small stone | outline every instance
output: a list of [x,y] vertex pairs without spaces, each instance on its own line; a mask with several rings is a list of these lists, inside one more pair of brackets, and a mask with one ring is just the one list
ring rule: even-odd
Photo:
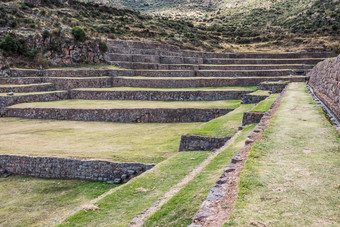
[[3,167],[1,170],[0,168],[0,175],[4,174],[6,171]]
[[250,144],[254,142],[255,141],[249,138],[247,138],[245,142],[246,145]]
[[132,224],[136,224],[138,220],[138,217],[136,217],[129,223]]
[[231,162],[234,164],[235,164],[242,161],[242,159],[238,157],[234,157]]
[[239,126],[238,129],[239,130],[243,130],[243,126]]
[[261,129],[257,128],[253,130],[255,131],[253,132],[257,133],[261,132]]
[[228,173],[226,172],[231,172],[235,170],[235,165],[234,164],[230,164],[227,168],[224,169],[224,172]]
[[312,150],[303,150],[302,152],[306,154],[309,154],[313,152]]
[[13,96],[14,94],[14,92],[8,92],[7,95],[9,96]]
[[113,183],[114,181],[114,184],[118,184],[121,183],[121,179],[119,178],[115,178],[117,179],[114,179]]
[[6,178],[12,175],[9,173],[7,173],[5,174],[1,177]]

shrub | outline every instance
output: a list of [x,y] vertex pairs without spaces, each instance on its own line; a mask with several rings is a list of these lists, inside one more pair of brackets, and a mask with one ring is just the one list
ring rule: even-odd
[[20,44],[13,33],[8,33],[2,41],[1,40],[0,47],[5,53],[10,55],[11,54],[18,53],[19,51]]
[[99,46],[100,51],[105,53],[106,51],[107,53],[108,47],[108,46],[106,42],[104,41],[100,41]]
[[50,33],[48,30],[44,30],[42,34],[42,36],[44,40],[50,37],[51,34]]
[[86,37],[86,33],[85,33],[84,29],[83,29],[79,27],[74,27],[73,29],[72,27],[71,33],[75,40],[78,41],[82,42],[85,41]]

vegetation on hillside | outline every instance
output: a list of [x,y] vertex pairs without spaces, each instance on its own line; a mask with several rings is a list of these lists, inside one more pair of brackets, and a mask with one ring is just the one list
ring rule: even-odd
[[[42,6],[36,7],[22,0],[14,0],[0,3],[0,26],[9,28],[12,32],[28,37],[37,35],[45,38],[50,37],[54,40],[61,36],[71,37],[71,30],[77,27],[84,29],[86,36],[90,39],[143,39],[154,40],[174,44],[186,48],[213,51],[242,51],[271,49],[292,50],[310,49],[331,50],[338,53],[340,48],[338,43],[340,34],[340,3],[336,1],[313,0],[307,1],[294,0],[284,1],[271,1],[267,0],[257,1],[248,0],[238,4],[226,0],[222,1],[201,1],[190,1],[191,4],[175,1],[163,1],[157,4],[152,1],[114,1],[119,7],[124,5],[140,10],[139,3],[157,12],[160,7],[171,9],[172,14],[159,14],[147,15],[128,9],[120,9],[106,5],[102,5],[91,2],[44,0]],[[175,5],[183,9],[190,9],[198,14],[176,14],[177,10],[171,7]]]

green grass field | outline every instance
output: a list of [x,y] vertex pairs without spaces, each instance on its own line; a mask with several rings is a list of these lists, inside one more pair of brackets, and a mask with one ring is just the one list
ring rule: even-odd
[[272,121],[270,127],[265,132],[264,138],[253,146],[239,184],[239,195],[234,212],[225,226],[338,226],[340,219],[339,213],[340,157],[340,137],[338,133],[330,124],[325,117],[323,112],[308,93],[304,83],[294,83],[289,85],[288,91]]
[[124,162],[158,163],[170,157],[178,152],[179,144],[181,135],[195,128],[202,123],[147,124],[123,124],[117,123],[95,122],[57,121],[51,120],[31,120],[15,118],[0,118],[0,154],[30,155],[35,156],[69,157],[95,159]]
[[100,182],[95,182],[75,180],[50,180],[34,178],[14,176],[6,179],[0,177],[0,226],[52,226],[58,222],[60,218],[72,211],[77,207],[80,207],[114,187],[119,187],[116,185]]

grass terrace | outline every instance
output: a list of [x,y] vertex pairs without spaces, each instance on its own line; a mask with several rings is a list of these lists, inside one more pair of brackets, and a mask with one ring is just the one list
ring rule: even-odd
[[225,226],[247,226],[251,223],[262,226],[338,226],[340,221],[339,212],[340,159],[339,151],[340,136],[327,120],[322,109],[316,104],[312,97],[308,94],[306,85],[302,83],[291,83],[279,108],[271,122],[271,127],[265,131],[264,138],[253,146],[240,180],[238,199],[232,215]]
[[262,90],[258,90],[252,93],[249,93],[249,95],[260,96],[269,96],[270,95],[269,91]]
[[96,182],[73,180],[50,180],[15,176],[5,179],[0,177],[0,226],[51,226],[61,219],[60,218],[70,213],[77,207],[81,207],[86,204],[91,200],[96,198],[107,191],[118,186],[116,185],[100,182]]
[[10,96],[8,95],[6,94],[8,93],[0,93],[0,97],[3,96],[9,97],[16,96],[34,95],[45,94],[49,94],[61,92],[66,92],[68,91],[59,90],[55,90],[57,91],[53,91],[39,92],[32,92],[22,93],[14,92],[14,94]]
[[62,100],[60,101],[44,102],[24,103],[11,106],[11,108],[51,108],[90,109],[131,109],[150,108],[154,109],[163,108],[167,109],[190,108],[201,108],[208,109],[212,108],[223,109],[234,109],[240,106],[241,100],[231,100],[209,101],[152,101],[118,100]]
[[254,104],[244,104],[246,105],[242,105],[233,111],[223,116],[202,124],[197,128],[189,132],[188,134],[192,135],[196,135],[212,137],[225,137],[229,136],[230,137],[234,135],[238,130],[238,125],[239,127],[242,123],[243,113],[246,111],[250,111],[254,106]]
[[147,123],[149,124],[127,124],[100,122],[85,122],[65,121],[43,120],[31,120],[15,118],[0,118],[0,154],[26,155],[37,156],[45,156],[73,158],[95,159],[122,162],[158,163],[170,157],[178,152],[179,145],[181,136],[191,130],[198,127],[201,123],[183,123],[161,124]]
[[[150,80],[154,79],[154,80],[158,79],[157,80],[181,80],[200,79],[204,79],[208,80],[215,79],[232,79],[236,80],[241,79],[249,79],[249,77],[152,77],[134,76],[119,76],[114,78],[129,79],[135,79]],[[283,76],[265,77],[258,77],[254,76],[250,78],[253,79],[261,78],[268,79],[273,78],[278,79],[287,80],[287,78],[305,78],[305,76],[300,76],[296,75],[292,76],[286,75],[288,76]],[[93,77],[96,78],[100,78],[98,77]]]
[[254,109],[250,110],[253,112],[267,112],[270,108],[271,106],[280,95],[281,94],[273,94],[271,95],[267,98],[256,105]]
[[51,85],[51,83],[41,83],[37,84],[19,84],[21,85],[13,84],[0,84],[0,88],[4,88],[11,87],[9,88],[20,87],[25,87],[38,86]]

